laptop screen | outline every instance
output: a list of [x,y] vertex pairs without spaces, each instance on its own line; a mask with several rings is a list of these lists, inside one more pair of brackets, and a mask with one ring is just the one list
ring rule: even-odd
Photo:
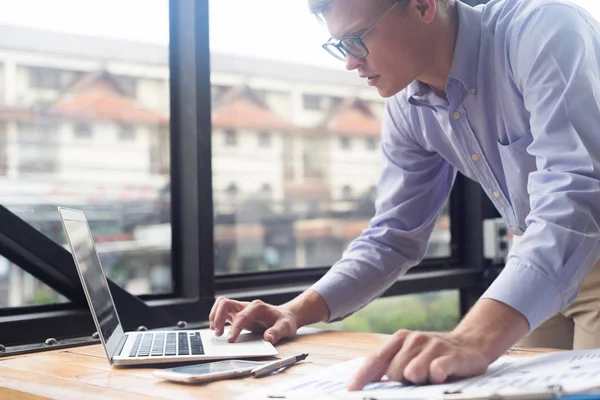
[[107,345],[115,340],[109,340],[117,328],[120,324],[113,300],[109,290],[107,281],[102,269],[87,222],[81,212],[81,220],[76,220],[63,218],[64,227],[66,231],[71,248],[82,279],[92,311],[95,316],[96,324],[99,328],[99,333],[102,337],[102,341]]

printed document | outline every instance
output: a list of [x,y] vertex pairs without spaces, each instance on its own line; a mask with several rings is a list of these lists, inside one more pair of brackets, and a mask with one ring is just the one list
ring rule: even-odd
[[491,365],[485,375],[441,385],[405,385],[399,382],[387,381],[377,382],[367,385],[363,391],[351,392],[346,390],[347,383],[362,365],[363,359],[356,359],[331,366],[309,375],[299,378],[291,379],[243,396],[240,400],[274,399],[279,398],[290,399],[309,398],[313,400],[328,399],[360,399],[371,398],[379,400],[391,399],[406,400],[429,399],[441,398],[444,393],[457,393],[479,395],[529,393],[546,390],[550,386],[560,385],[566,393],[575,392],[600,387],[600,349],[558,352],[530,357],[502,357]]

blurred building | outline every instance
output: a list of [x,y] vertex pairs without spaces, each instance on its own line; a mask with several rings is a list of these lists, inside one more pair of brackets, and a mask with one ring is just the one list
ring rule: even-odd
[[[85,208],[109,269],[123,264],[114,256],[137,257],[136,271],[115,272],[111,276],[138,293],[170,289],[160,281],[168,278],[170,238],[169,189],[169,76],[167,46],[68,34],[13,26],[0,26],[0,187],[0,202],[60,243],[62,236],[53,207],[60,204]],[[364,229],[372,213],[379,170],[379,133],[384,101],[352,72],[337,70],[231,55],[211,53],[213,180],[217,273],[301,266],[319,266],[334,263],[348,243]],[[449,242],[448,221],[441,221],[441,242]],[[11,295],[13,305],[24,300]],[[446,255],[443,245],[438,255]]]

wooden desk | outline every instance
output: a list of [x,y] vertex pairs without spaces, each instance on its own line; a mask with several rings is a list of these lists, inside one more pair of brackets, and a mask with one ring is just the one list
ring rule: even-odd
[[[277,346],[282,357],[309,351],[310,355],[306,361],[288,369],[283,373],[259,379],[248,378],[214,382],[201,385],[185,385],[158,380],[151,375],[154,368],[111,368],[100,345],[73,348],[4,358],[0,360],[0,399],[6,400],[21,399],[105,399],[109,398],[128,399],[191,399],[230,400],[241,394],[287,379],[311,373],[333,364],[368,355],[382,344],[389,336],[379,334],[307,330],[298,337]],[[549,351],[529,349],[510,352],[515,355],[530,355]]]

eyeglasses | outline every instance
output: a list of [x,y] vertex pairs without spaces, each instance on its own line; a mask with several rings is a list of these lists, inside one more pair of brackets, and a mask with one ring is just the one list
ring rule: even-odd
[[347,53],[356,58],[363,59],[367,57],[369,53],[369,51],[363,41],[367,34],[378,24],[397,6],[400,1],[398,0],[373,24],[363,33],[357,36],[351,36],[343,38],[336,42],[331,42],[332,38],[331,38],[321,46],[330,54],[341,61],[345,61]]

